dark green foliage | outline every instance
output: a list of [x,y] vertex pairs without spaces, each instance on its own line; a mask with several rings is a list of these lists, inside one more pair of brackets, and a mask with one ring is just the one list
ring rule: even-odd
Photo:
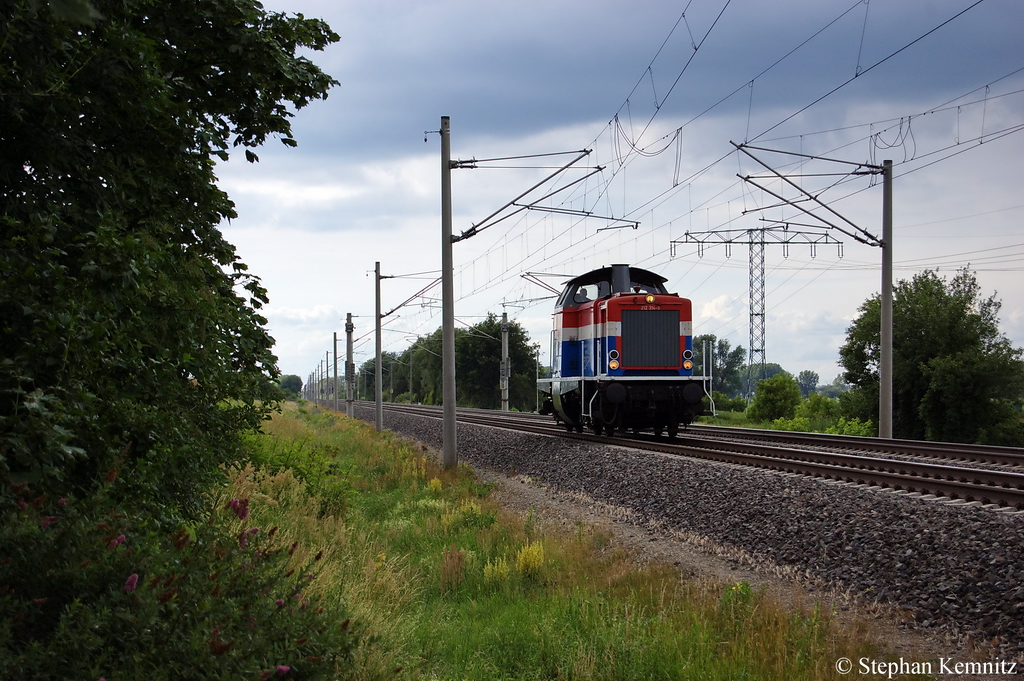
[[816,390],[817,393],[830,398],[839,398],[839,396],[849,390],[850,386],[845,382],[843,374],[839,374],[830,384],[825,385],[819,384]]
[[[336,678],[337,669],[349,666],[358,638],[335,603],[326,614],[319,600],[307,593],[314,585],[316,560],[304,565],[290,562],[292,547],[275,539],[276,528],[252,528],[238,522],[244,507],[226,508],[222,499],[208,521],[172,534],[139,518],[104,509],[106,489],[85,500],[63,504],[49,518],[35,506],[40,497],[28,484],[16,488],[16,504],[4,504],[1,537],[7,553],[0,565],[0,608],[5,622],[0,631],[0,679],[180,679],[261,678]],[[289,667],[278,677],[278,667]]]
[[757,384],[756,394],[747,411],[749,419],[756,421],[770,421],[780,418],[790,419],[794,418],[796,409],[801,402],[800,388],[791,375],[783,371],[774,375],[770,378],[761,380]]
[[231,145],[255,146],[274,133],[290,144],[288,103],[299,107],[324,93],[332,80],[293,52],[302,45],[319,48],[336,38],[323,23],[267,14],[251,2],[95,2],[103,19],[90,28],[66,24],[27,2],[9,3],[0,30],[3,69],[0,73],[0,186],[4,187],[0,239],[0,474],[16,482],[29,481],[52,496],[85,495],[112,468],[120,469],[135,502],[186,512],[196,509],[196,494],[215,478],[217,465],[236,457],[238,431],[257,428],[274,398],[275,357],[259,311],[267,294],[216,228],[221,219],[234,217],[233,205],[215,184],[213,156],[225,158]]
[[748,365],[741,367],[741,382],[743,386],[743,394],[752,396],[759,381],[773,377],[778,374],[785,371],[778,363],[766,363],[762,366],[756,365],[752,368]]
[[713,362],[710,367],[713,371],[713,389],[731,397],[737,397],[743,393],[743,375],[741,370],[746,358],[746,352],[741,345],[733,349],[727,339],[719,339],[715,335],[707,334],[694,337],[692,343],[695,365],[695,375],[709,375],[705,365],[704,349],[706,343],[709,354],[713,354]]
[[819,376],[816,372],[805,370],[799,373],[797,377],[797,382],[800,388],[802,395],[806,397],[815,392],[818,386]]
[[[729,398],[724,394],[717,391],[713,391],[712,396],[714,400],[716,410],[722,412],[726,411],[739,412],[744,412],[748,406],[746,400],[742,397]],[[706,406],[710,409],[710,403]],[[704,401],[707,402],[707,397]]]
[[[456,329],[455,351],[458,401],[460,405],[490,409],[500,409],[501,318],[491,312],[486,319],[466,329]],[[402,395],[408,396],[412,378],[412,401],[440,405],[442,393],[441,329],[418,339],[402,353],[382,352],[382,388],[385,401],[393,393],[396,399]],[[534,411],[536,404],[536,354],[528,334],[517,321],[509,321],[508,343],[511,372],[509,387],[510,408],[520,411]],[[368,399],[373,399],[375,359],[369,359],[359,368],[366,380]]]
[[[215,185],[214,162],[234,146],[255,147],[274,135],[291,146],[290,111],[324,95],[334,81],[295,51],[322,48],[338,38],[323,22],[268,13],[252,0],[105,0],[48,2],[6,1],[0,14],[0,490],[1,659],[33,659],[42,678],[99,678],[92,668],[108,651],[77,629],[87,627],[134,642],[147,654],[171,642],[173,630],[192,651],[207,620],[180,618],[154,623],[147,634],[135,618],[156,616],[153,603],[121,604],[126,565],[97,554],[95,527],[117,517],[132,540],[133,560],[165,561],[167,535],[185,521],[206,517],[204,494],[241,455],[241,435],[257,428],[280,395],[271,339],[259,310],[267,301],[266,292],[218,231],[218,223],[235,216],[232,201]],[[43,659],[50,654],[81,666],[63,675]]]
[[[994,296],[983,300],[974,274],[964,269],[949,281],[928,270],[909,281],[902,281],[895,287],[893,305],[893,435],[901,438],[1017,445],[1024,444],[1024,428],[1014,406],[1024,393],[1024,351],[1014,347],[998,328],[999,303]],[[844,413],[864,419],[877,419],[880,303],[876,295],[860,306],[861,314],[851,326],[840,354],[847,379],[856,388],[840,397]]]
[[297,399],[301,392],[303,385],[301,378],[296,375],[282,375],[279,380],[279,385],[283,392],[284,392],[288,399]]

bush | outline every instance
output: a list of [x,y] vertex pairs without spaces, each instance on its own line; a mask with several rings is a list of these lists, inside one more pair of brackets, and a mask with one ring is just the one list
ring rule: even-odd
[[825,432],[829,434],[870,437],[875,436],[877,432],[872,420],[862,421],[857,418],[846,419],[845,417],[840,417],[836,425],[828,428]]
[[798,417],[791,419],[780,418],[774,420],[771,425],[771,429],[780,431],[801,432],[812,432],[809,420],[804,417]]
[[[746,400],[740,396],[734,398],[730,398],[726,395],[718,391],[712,391],[712,397],[717,411],[744,412],[747,407]],[[705,408],[710,410],[710,405],[705,397]]]
[[340,617],[335,604],[328,614],[309,593],[315,577],[315,559],[301,565],[291,560],[296,547],[275,543],[276,530],[245,526],[249,500],[217,500],[206,521],[194,527],[181,527],[170,536],[125,514],[104,509],[100,496],[89,501],[57,503],[58,515],[46,515],[39,497],[27,486],[19,486],[20,503],[4,509],[3,544],[11,549],[0,565],[0,651],[0,677],[13,680],[54,678],[194,679],[249,678],[333,678],[340,667],[348,666],[358,640],[348,624],[327,626]]
[[799,386],[790,374],[782,372],[768,379],[764,379],[758,382],[754,399],[748,408],[748,415],[752,420],[761,421],[772,421],[779,418],[793,419],[796,408],[800,403],[802,398]]
[[833,421],[839,417],[840,411],[839,400],[826,397],[817,393],[811,393],[805,400],[798,405],[795,411],[795,416],[805,418],[809,420],[828,420]]

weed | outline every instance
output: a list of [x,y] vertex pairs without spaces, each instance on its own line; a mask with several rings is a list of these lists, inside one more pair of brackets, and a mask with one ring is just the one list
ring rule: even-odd
[[544,564],[544,548],[542,543],[538,541],[536,542],[529,542],[518,551],[516,559],[516,567],[519,572],[527,576],[534,577],[538,577]]
[[440,574],[440,579],[442,591],[447,591],[455,588],[464,581],[466,573],[466,556],[464,552],[456,548],[455,544],[451,544],[450,548],[443,549]]

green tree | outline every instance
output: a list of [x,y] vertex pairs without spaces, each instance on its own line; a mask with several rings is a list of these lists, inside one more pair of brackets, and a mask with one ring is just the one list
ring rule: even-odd
[[279,384],[281,388],[290,399],[296,399],[301,393],[303,383],[300,377],[296,375],[282,375],[279,380]]
[[791,375],[786,372],[782,371],[767,379],[763,379],[757,383],[756,394],[747,411],[749,418],[756,421],[771,421],[781,418],[790,419],[794,418],[796,409],[801,402],[800,388]]
[[819,385],[816,392],[826,397],[838,399],[841,394],[850,389],[844,378],[844,374],[838,374],[830,384],[826,385]]
[[720,339],[711,333],[694,337],[693,344],[695,367],[695,373],[699,375],[707,375],[704,364],[705,360],[703,350],[706,342],[709,351],[713,356],[713,362],[710,367],[713,369],[714,389],[734,398],[743,392],[743,380],[742,369],[746,356],[746,352],[741,345],[733,349],[728,339]]
[[757,383],[761,380],[771,378],[780,373],[784,373],[784,369],[778,363],[765,363],[762,372],[761,367],[757,366],[752,370],[750,366],[746,365],[740,369],[741,378],[742,391],[745,396],[751,392],[756,390]]
[[[289,120],[294,110],[324,96],[334,81],[297,51],[321,49],[338,38],[324,22],[267,12],[254,0],[99,0],[95,2],[7,0],[0,12],[0,401],[0,633],[0,677],[77,678],[86,673],[44,675],[18,666],[26,655],[45,665],[63,658],[89,668],[89,635],[118,623],[105,605],[125,581],[127,564],[151,555],[183,521],[206,516],[210,486],[224,478],[224,465],[241,461],[244,434],[258,428],[278,397],[276,360],[261,311],[268,295],[218,230],[219,222],[235,217],[233,205],[216,183],[215,162],[241,146],[247,158],[271,135],[294,147]],[[101,526],[127,534],[134,550],[129,558],[115,560]],[[182,619],[181,640],[194,644],[210,633],[189,631]],[[82,644],[82,655],[60,645],[65,640]],[[74,627],[75,613],[85,613],[88,627]],[[139,623],[139,611],[124,615]]]
[[235,456],[238,432],[258,427],[275,395],[276,361],[260,310],[268,297],[217,229],[219,221],[236,217],[232,203],[215,182],[214,159],[227,159],[230,147],[242,146],[247,154],[273,134],[291,146],[290,111],[325,95],[333,80],[295,52],[304,47],[320,49],[338,37],[322,22],[269,13],[250,0],[165,3],[136,0],[94,2],[102,18],[92,26],[69,24],[55,17],[47,6],[25,0],[6,3],[0,33],[0,184],[3,188],[0,247],[0,475],[35,484],[55,498],[84,493],[115,468],[133,471],[115,493],[148,497],[162,508],[195,509],[196,493],[217,476],[217,465]]
[[797,377],[797,382],[804,397],[808,397],[812,393],[816,391],[819,379],[819,376],[816,372],[805,370],[799,373]]
[[[386,401],[391,401],[392,393],[400,394],[404,385],[402,381],[407,382],[407,377],[403,376],[400,356],[396,353],[389,351],[381,351],[382,399]],[[376,360],[372,356],[359,367],[362,375],[360,386],[365,385],[364,399],[375,400],[376,372]],[[325,394],[330,390],[326,381],[324,387]]]
[[[501,318],[491,312],[486,319],[468,328],[458,328],[455,333],[456,383],[458,405],[492,409],[500,409]],[[414,399],[429,404],[441,404],[442,391],[441,328],[429,335],[418,338],[400,357],[402,375],[395,373],[396,394],[406,391],[410,360],[412,365]],[[529,335],[518,322],[510,320],[508,341],[511,372],[509,387],[510,407],[523,411],[533,411],[536,401],[536,381],[535,346],[531,345]]]
[[[974,274],[965,268],[949,281],[928,270],[896,285],[893,298],[893,435],[902,438],[1021,445],[1024,441],[1020,417],[1013,407],[1024,391],[1024,351],[1014,347],[998,328],[999,301],[993,296],[983,299]],[[848,330],[847,340],[840,350],[841,363],[854,389],[841,396],[845,414],[866,420],[877,418],[880,308],[879,296],[873,296],[860,307],[860,314]]]

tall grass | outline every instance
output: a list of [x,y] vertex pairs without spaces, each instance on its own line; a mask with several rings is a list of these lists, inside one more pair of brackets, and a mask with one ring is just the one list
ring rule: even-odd
[[250,500],[250,523],[273,527],[308,558],[321,554],[315,586],[324,603],[344,604],[367,641],[357,654],[357,678],[468,679],[837,679],[836,658],[882,657],[858,632],[840,627],[826,610],[791,611],[745,583],[727,584],[683,580],[671,567],[638,567],[624,551],[608,551],[609,537],[597,529],[580,525],[574,533],[556,534],[539,529],[531,514],[524,518],[502,512],[466,465],[444,471],[425,450],[356,421],[294,407],[267,423],[266,434],[250,441],[253,466],[237,473],[229,495]]

